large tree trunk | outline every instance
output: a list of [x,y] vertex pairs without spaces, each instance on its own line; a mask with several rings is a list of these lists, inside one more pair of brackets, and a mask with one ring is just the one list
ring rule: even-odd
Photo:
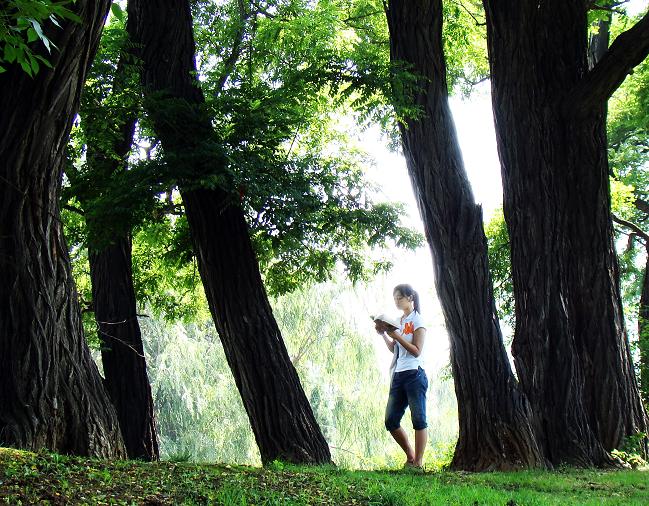
[[638,338],[640,357],[639,370],[640,368],[640,385],[641,393],[645,403],[649,403],[649,244],[646,245],[647,253],[647,257],[645,265],[641,294],[639,305],[638,326]]
[[182,194],[199,262],[199,268],[210,306],[227,358],[243,400],[264,462],[270,462],[275,459],[307,463],[324,463],[330,461],[329,449],[317,423],[284,344],[266,295],[242,211],[226,193],[216,190],[193,190]]
[[[585,137],[592,138],[592,127],[596,125],[595,143],[589,141],[587,149],[598,157],[590,166],[599,168],[601,175],[598,184],[602,186],[594,190],[601,207],[605,203],[598,216],[589,215],[585,218],[601,224],[597,229],[605,231],[608,236],[597,243],[606,245],[604,249],[589,251],[592,237],[585,236],[581,247],[591,254],[582,259],[578,259],[583,275],[577,275],[575,284],[580,287],[578,299],[578,318],[581,314],[582,322],[576,321],[581,330],[582,352],[589,388],[587,403],[591,424],[597,428],[600,439],[607,450],[618,448],[627,436],[646,430],[645,416],[632,384],[636,383],[629,346],[624,327],[624,318],[619,285],[619,269],[614,244],[614,235],[610,211],[609,170],[607,157],[606,118],[607,103],[603,102],[597,115],[591,117]],[[592,349],[594,343],[589,336],[597,335],[590,320],[592,316],[589,297],[596,288],[596,283],[609,283],[606,271],[597,268],[598,280],[589,277],[587,271],[591,269],[594,261],[602,262],[601,258],[610,258],[611,262],[608,271],[613,273],[612,286],[607,289],[613,298],[610,306],[617,309],[612,312],[613,322],[619,322],[620,328],[613,328],[608,343],[608,349]],[[590,37],[587,50],[588,69],[592,69],[607,54],[610,37],[610,15],[597,21],[597,32]],[[607,402],[600,399],[602,392],[599,383],[612,381],[599,375],[608,369],[617,387],[610,395],[621,395],[620,399]],[[614,353],[621,361],[621,366],[609,367],[609,353]],[[627,416],[620,420],[618,413],[608,411],[612,409],[626,409]],[[573,224],[577,235],[584,231],[578,221]],[[606,193],[605,197],[599,194],[601,187]],[[577,181],[575,186],[579,186],[584,181]],[[581,210],[581,205],[577,203],[576,208]],[[613,341],[612,336],[620,336]]]
[[[179,167],[185,167],[185,176],[181,182],[181,192],[198,261],[199,269],[213,317],[260,450],[262,461],[267,463],[277,459],[300,463],[325,463],[330,461],[330,453],[286,350],[266,295],[242,210],[235,194],[230,194],[219,186],[203,189],[197,183],[202,175],[220,177],[219,184],[224,185],[223,160],[214,144],[210,118],[203,113],[204,98],[193,75],[195,68],[191,13],[188,1],[156,0],[132,0],[129,4],[129,22],[136,23],[138,36],[135,42],[140,47],[143,64],[143,83],[149,99],[148,109],[165,152]],[[187,173],[188,166],[195,174]]]
[[128,457],[132,459],[157,460],[159,455],[152,394],[148,377],[139,324],[137,319],[135,294],[132,280],[131,241],[126,237],[114,237],[111,244],[96,250],[90,248],[89,257],[95,318],[102,345],[101,353],[106,387],[116,409]]
[[124,457],[125,453],[115,413],[83,337],[79,308],[66,245],[63,237],[58,202],[64,156],[72,121],[76,113],[86,70],[95,52],[110,2],[79,0],[73,5],[83,21],[64,23],[62,30],[51,25],[46,28],[57,48],[50,56],[54,70],[43,68],[36,77],[30,78],[16,64],[0,76],[0,161],[0,337],[0,440],[3,444],[34,450],[46,448],[60,452],[107,457]]
[[623,324],[610,211],[604,118],[605,99],[587,107],[570,93],[583,83],[588,71],[587,52],[586,12],[584,3],[553,0],[530,2],[485,0],[495,122],[503,176],[504,210],[511,242],[512,271],[516,306],[516,330],[512,349],[519,377],[537,416],[537,427],[545,453],[552,464],[605,465],[610,461],[606,452],[620,445],[623,438],[646,427]]
[[407,120],[401,127],[404,153],[435,265],[436,284],[450,338],[451,361],[459,412],[459,437],[452,464],[453,468],[474,471],[497,470],[543,466],[545,462],[536,442],[529,403],[520,391],[513,375],[503,343],[494,300],[480,206],[476,205],[465,171],[449,106],[442,38],[442,0],[390,0],[387,12],[390,35],[392,62],[406,62],[411,70],[420,76],[414,96],[416,105],[421,108],[421,118]]

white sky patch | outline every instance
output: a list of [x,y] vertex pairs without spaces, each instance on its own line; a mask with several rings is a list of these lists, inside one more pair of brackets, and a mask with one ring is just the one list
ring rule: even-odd
[[626,6],[626,11],[630,16],[634,16],[642,12],[646,12],[649,5],[649,0],[629,0]]

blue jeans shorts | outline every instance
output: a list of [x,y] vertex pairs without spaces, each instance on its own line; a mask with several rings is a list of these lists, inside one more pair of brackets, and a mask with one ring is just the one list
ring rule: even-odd
[[426,413],[426,393],[428,386],[428,381],[424,370],[420,367],[417,369],[408,370],[394,373],[391,384],[389,396],[385,416],[385,426],[388,431],[393,431],[400,427],[401,420],[405,412],[406,406],[410,408],[413,427],[416,431],[427,428]]

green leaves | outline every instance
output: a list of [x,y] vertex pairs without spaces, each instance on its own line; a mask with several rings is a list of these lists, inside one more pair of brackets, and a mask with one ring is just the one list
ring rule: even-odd
[[126,15],[124,11],[120,5],[116,2],[111,3],[111,12],[120,22],[124,22],[125,20]]
[[502,209],[499,209],[494,215],[485,228],[485,233],[488,245],[488,249],[489,267],[493,282],[494,293],[494,297],[496,301],[500,318],[506,322],[512,328],[514,328],[515,320],[515,305],[511,270],[510,249],[509,237]]
[[466,96],[470,94],[474,85],[488,77],[489,69],[487,54],[486,25],[484,12],[481,0],[461,0],[463,1],[444,2],[444,23],[443,30],[444,46],[449,92],[459,92]]
[[[55,29],[62,29],[59,20],[65,19],[75,22],[81,22],[80,18],[67,7],[75,0],[6,0],[0,13],[0,47],[2,51],[0,59],[0,72],[5,72],[7,65],[14,64],[20,65],[24,72],[33,77],[38,73],[42,64],[49,68],[53,67],[44,54],[51,54],[56,47],[52,39]],[[38,47],[41,42],[43,47]]]
[[[611,196],[613,212],[619,217],[631,222],[646,233],[649,229],[646,224],[649,217],[645,203],[649,200],[649,59],[637,66],[608,102],[607,134],[609,146],[609,164],[613,177],[611,183]],[[616,228],[622,292],[627,326],[632,336],[635,332],[638,315],[638,304],[644,272],[644,257],[647,247],[642,238],[622,225],[616,223]],[[611,28],[612,36],[616,36],[637,20],[614,14]]]
[[370,248],[388,246],[413,247],[423,239],[399,224],[400,212],[397,206],[371,202],[371,189],[364,179],[363,166],[371,162],[367,156],[351,148],[348,135],[336,131],[332,118],[351,115],[353,110],[364,110],[365,118],[387,116],[389,111],[381,97],[390,87],[386,32],[381,34],[386,44],[375,50],[373,38],[362,35],[363,27],[378,24],[386,31],[382,7],[371,2],[338,0],[314,3],[295,0],[261,2],[243,11],[239,10],[237,2],[225,2],[217,7],[206,1],[195,9],[196,34],[203,88],[211,108],[216,134],[222,144],[225,166],[221,169],[232,190],[239,194],[249,219],[253,239],[268,290],[274,294],[286,293],[306,284],[327,280],[342,266],[351,280],[365,279],[386,266],[386,262],[368,255]]
[[[390,264],[371,248],[394,247],[415,248],[424,238],[399,223],[403,211],[398,205],[372,202],[372,189],[364,179],[364,166],[371,162],[366,155],[352,147],[347,134],[336,127],[332,119],[349,113],[347,97],[369,102],[379,79],[372,76],[377,67],[374,59],[358,64],[354,61],[358,38],[344,21],[349,3],[341,1],[313,3],[294,0],[263,2],[249,7],[233,0],[225,2],[198,2],[194,4],[200,81],[208,102],[206,110],[189,110],[184,102],[160,96],[154,108],[184,119],[199,116],[205,121],[180,121],[185,127],[179,134],[196,141],[191,152],[172,157],[158,146],[146,162],[129,161],[128,168],[111,174],[100,167],[114,165],[112,155],[120,118],[140,107],[135,72],[138,63],[128,61],[126,77],[116,78],[127,47],[121,15],[115,6],[83,94],[80,128],[76,130],[76,165],[67,171],[71,186],[65,197],[73,195],[82,202],[95,242],[105,233],[126,233],[133,229],[133,264],[138,300],[171,319],[196,316],[202,309],[195,304],[200,286],[186,224],[175,185],[217,185],[228,190],[245,211],[267,288],[271,294],[285,293],[315,282],[328,280],[342,269],[352,281],[367,279]],[[361,12],[384,23],[383,12]],[[149,118],[141,118],[139,136],[143,135]],[[204,124],[213,124],[214,132],[206,132]],[[97,153],[102,153],[105,161],[97,164]],[[204,163],[218,158],[222,163]]]

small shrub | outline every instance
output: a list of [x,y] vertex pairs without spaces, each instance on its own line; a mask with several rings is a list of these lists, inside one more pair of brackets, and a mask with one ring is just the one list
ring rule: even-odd
[[647,444],[648,434],[640,432],[626,438],[620,449],[616,449],[611,452],[611,455],[632,467],[634,469],[641,467],[647,466],[648,464],[645,458],[647,458]]

